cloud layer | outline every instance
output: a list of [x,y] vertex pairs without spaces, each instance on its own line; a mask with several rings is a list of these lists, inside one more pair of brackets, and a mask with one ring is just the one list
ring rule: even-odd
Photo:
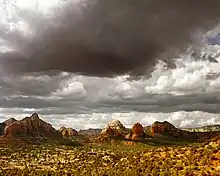
[[38,9],[34,11],[26,8],[20,8],[15,5],[10,7],[5,6],[6,10],[13,9],[7,16],[6,21],[9,20],[9,25],[3,26],[0,35],[16,51],[8,53],[5,53],[0,56],[0,63],[11,72],[31,72],[46,71],[55,69],[68,72],[78,73],[95,76],[109,76],[127,73],[140,75],[148,69],[155,65],[157,57],[164,57],[169,63],[174,54],[179,51],[184,50],[191,44],[195,42],[196,37],[195,32],[199,31],[204,32],[217,25],[220,20],[220,10],[219,12],[220,0],[214,0],[210,1],[204,0],[169,0],[165,1],[155,0],[143,0],[139,1],[121,0],[101,1],[103,0],[93,0],[89,1],[68,1],[54,8],[47,13]]

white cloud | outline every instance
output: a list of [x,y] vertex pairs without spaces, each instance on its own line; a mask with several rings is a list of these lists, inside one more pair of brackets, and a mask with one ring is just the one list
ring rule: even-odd
[[62,85],[62,88],[57,90],[58,91],[54,92],[52,96],[57,96],[66,97],[74,99],[86,96],[86,90],[84,88],[83,84],[81,82],[73,81],[68,80],[66,84]]
[[[197,111],[189,112],[181,111],[170,113],[145,113],[132,111],[127,113],[95,113],[73,114],[60,114],[62,115],[54,114],[47,115],[39,114],[41,118],[47,122],[51,123],[57,130],[62,126],[70,127],[74,128],[78,130],[80,129],[97,128],[104,128],[108,123],[114,119],[120,120],[125,127],[132,127],[133,123],[140,122],[144,126],[150,125],[156,121],[167,121],[179,128],[192,127],[198,127],[208,125],[220,124],[220,114],[206,113],[201,111]],[[19,120],[27,116],[29,116],[34,112],[40,112],[41,109],[33,109],[11,108],[0,108],[0,114],[1,122],[9,118],[13,117]]]
[[[189,112],[179,111],[181,112],[167,113],[142,113],[138,112],[122,113],[112,113],[104,114],[100,113],[94,114],[76,115],[72,117],[61,119],[63,120],[57,120],[59,125],[60,124],[78,129],[99,128],[104,128],[107,124],[109,122],[113,120],[113,119],[117,119],[121,121],[125,126],[130,127],[135,123],[138,122],[145,126],[150,125],[154,122],[157,121],[162,121],[166,120],[173,124],[177,127],[181,128],[190,127],[197,127],[207,125],[220,124],[220,114],[205,113],[203,112],[197,111],[193,112]],[[179,115],[179,118],[175,117]]]

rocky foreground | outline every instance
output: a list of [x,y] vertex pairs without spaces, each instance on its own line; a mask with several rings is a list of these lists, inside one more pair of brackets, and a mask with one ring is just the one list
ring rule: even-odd
[[135,176],[143,175],[162,176],[171,176],[182,175],[193,176],[197,175],[208,176],[216,176],[220,175],[220,139],[216,139],[205,144],[199,144],[179,146],[152,146],[136,143],[133,145],[128,145],[124,143],[119,143],[108,145],[75,146],[49,145],[38,145],[14,147],[14,148],[4,146],[0,148],[0,175],[14,176],[15,175],[54,175],[93,176],[118,176],[122,175]]

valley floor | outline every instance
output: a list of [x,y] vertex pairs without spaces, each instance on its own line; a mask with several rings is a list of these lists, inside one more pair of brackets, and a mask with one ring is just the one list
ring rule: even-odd
[[70,146],[54,145],[50,144],[14,147],[8,146],[0,146],[0,175],[14,176],[31,175],[46,175],[87,176],[85,175],[94,176],[121,176],[137,176],[141,175],[164,176],[174,176],[178,175],[197,176],[220,176],[220,140],[204,144],[196,144],[181,146],[150,146],[145,144],[135,143],[124,143],[104,145],[80,146]]

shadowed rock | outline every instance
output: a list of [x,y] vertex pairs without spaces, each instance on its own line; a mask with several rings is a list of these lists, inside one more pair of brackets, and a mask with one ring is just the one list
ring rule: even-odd
[[0,123],[0,135],[3,135],[5,130],[5,128],[6,126],[11,124],[12,123],[18,121],[16,119],[12,118],[11,118],[7,120],[2,123]]
[[71,128],[69,128],[61,127],[59,131],[60,131],[60,132],[64,138],[70,138],[74,136],[78,136],[79,135],[77,131],[75,129]]

